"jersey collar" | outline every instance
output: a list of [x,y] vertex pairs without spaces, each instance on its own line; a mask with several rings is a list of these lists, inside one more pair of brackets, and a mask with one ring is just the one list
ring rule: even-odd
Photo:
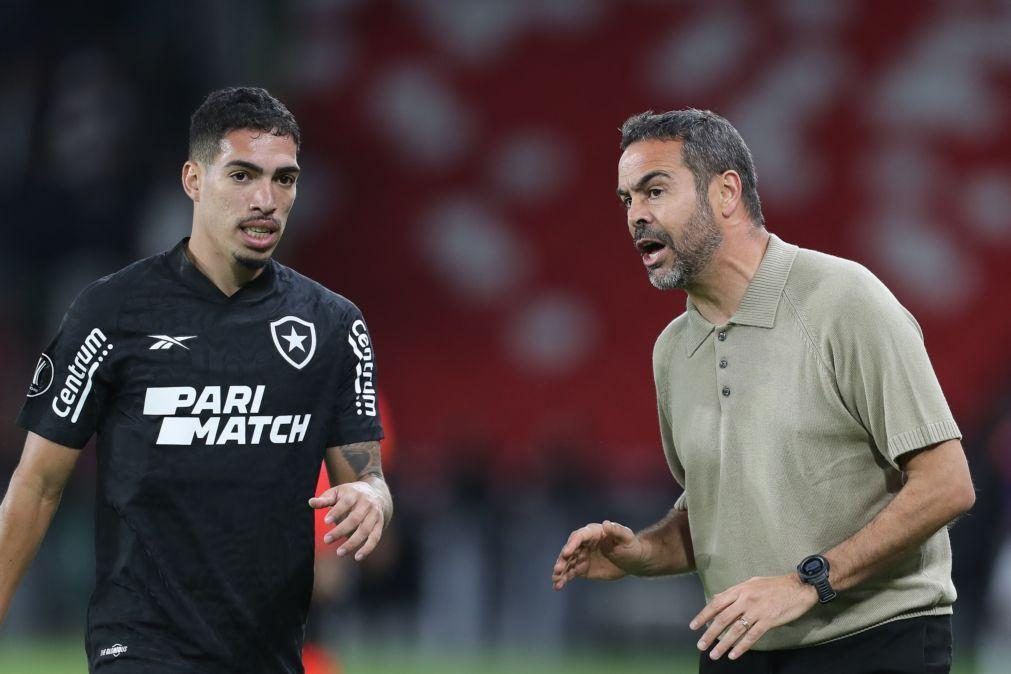
[[277,264],[272,258],[264,268],[262,273],[231,296],[227,296],[207,277],[194,265],[186,253],[189,237],[185,237],[167,253],[167,259],[170,267],[185,285],[202,297],[216,302],[227,303],[254,301],[270,295],[276,286]]

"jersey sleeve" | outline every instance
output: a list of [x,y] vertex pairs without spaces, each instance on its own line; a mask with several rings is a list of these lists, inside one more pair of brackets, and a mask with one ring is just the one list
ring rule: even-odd
[[43,352],[33,372],[26,400],[16,421],[20,426],[61,445],[81,449],[99,427],[110,398],[110,363],[115,346],[113,339],[113,312],[102,306],[92,285],[79,295],[67,312],[56,335]]
[[376,360],[372,341],[363,317],[358,309],[354,307],[341,331],[341,353],[339,371],[333,385],[337,387],[332,425],[328,434],[327,447],[382,439],[383,435],[376,384]]
[[928,357],[921,329],[913,317],[880,281],[867,272],[843,299],[834,332],[833,359],[840,393],[845,404],[872,437],[880,452],[893,467],[898,468],[898,458],[906,453],[948,440],[962,438],[954,420]]

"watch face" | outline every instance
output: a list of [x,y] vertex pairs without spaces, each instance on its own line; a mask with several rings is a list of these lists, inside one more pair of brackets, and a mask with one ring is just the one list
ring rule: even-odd
[[824,569],[824,562],[819,558],[812,558],[804,561],[802,567],[804,574],[811,576],[821,573]]

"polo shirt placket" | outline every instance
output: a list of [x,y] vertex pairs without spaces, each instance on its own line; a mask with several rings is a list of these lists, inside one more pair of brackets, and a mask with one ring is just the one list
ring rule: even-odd
[[[727,357],[728,353],[723,343],[727,341],[730,328],[730,324],[715,329],[715,340],[714,345],[717,365],[716,380],[721,398],[725,399],[730,397],[732,393],[729,374],[725,371],[729,364]],[[721,405],[726,401],[721,401]]]

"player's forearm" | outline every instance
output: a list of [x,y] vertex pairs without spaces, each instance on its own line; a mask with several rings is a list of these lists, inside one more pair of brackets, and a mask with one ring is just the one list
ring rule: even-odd
[[360,478],[362,482],[367,483],[378,491],[382,500],[382,508],[384,519],[384,528],[388,526],[393,516],[393,500],[387,484],[381,474],[368,474]]
[[695,563],[687,511],[672,509],[662,520],[638,534],[644,549],[642,568],[636,571],[635,575],[646,576],[672,575],[690,572],[695,569]]
[[[923,474],[911,473],[906,483],[891,502],[866,526],[825,554],[830,563],[830,582],[835,590],[842,591],[856,586],[886,569],[900,558],[922,544],[937,531],[971,508],[974,501],[974,495],[967,471],[956,463],[949,468],[942,466]],[[926,451],[939,451],[940,447]]]
[[56,511],[63,489],[53,491],[24,477],[16,470],[0,509],[0,623],[2,623],[14,594],[28,566],[36,553]]

